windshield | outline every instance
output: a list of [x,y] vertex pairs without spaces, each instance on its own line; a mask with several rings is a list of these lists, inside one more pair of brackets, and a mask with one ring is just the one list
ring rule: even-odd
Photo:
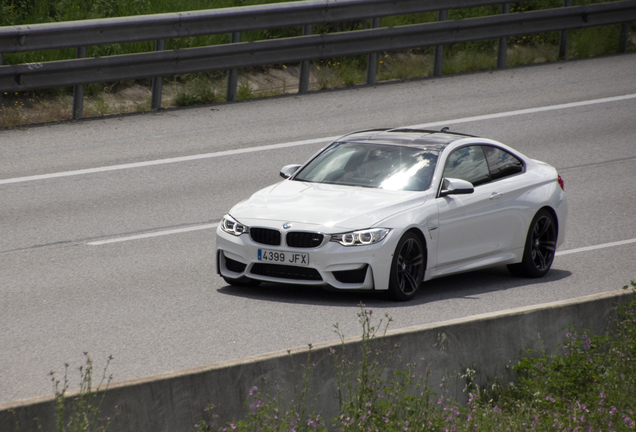
[[334,143],[314,159],[294,176],[294,180],[321,183],[378,188],[392,190],[424,191],[429,188],[438,156],[437,152],[423,149],[393,145],[372,144],[364,143]]

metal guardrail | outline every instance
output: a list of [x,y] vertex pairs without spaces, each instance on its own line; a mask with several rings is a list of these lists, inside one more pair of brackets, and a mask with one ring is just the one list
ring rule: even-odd
[[86,46],[189,37],[206,35],[328,23],[350,20],[360,20],[388,16],[437,11],[443,9],[456,9],[501,4],[501,0],[313,0],[295,2],[187,12],[54,23],[7,27],[0,27],[0,53],[9,53],[77,47],[80,40]]
[[[73,118],[82,116],[83,84],[154,77],[152,108],[159,108],[161,104],[161,76],[230,69],[227,100],[236,99],[236,68],[279,63],[301,62],[300,92],[307,91],[308,75],[308,61],[351,55],[369,54],[367,83],[374,83],[377,70],[377,52],[437,45],[434,75],[441,75],[441,54],[444,44],[499,38],[498,67],[505,67],[505,37],[553,31],[562,31],[561,45],[562,57],[567,53],[567,30],[595,26],[636,21],[636,0],[509,14],[509,4],[496,0],[346,0],[335,2],[327,0],[288,3],[192,12],[9,27],[0,28],[0,52],[18,52],[72,47],[81,39],[77,59],[30,64],[0,66],[0,93],[64,86],[75,86]],[[157,51],[97,58],[85,58],[85,46],[147,40],[157,39]],[[164,51],[165,39],[229,32],[233,35],[232,44]],[[303,24],[304,36],[290,38],[240,43],[240,31],[283,27]],[[381,29],[379,17],[438,10],[438,22]],[[348,20],[373,18],[371,29],[339,33],[312,35],[311,24]],[[502,15],[451,21],[446,21],[446,9],[480,6],[502,4]],[[623,24],[623,38],[627,38],[627,24]]]

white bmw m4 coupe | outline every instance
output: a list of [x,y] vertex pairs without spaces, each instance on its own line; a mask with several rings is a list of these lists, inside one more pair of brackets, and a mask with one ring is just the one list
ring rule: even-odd
[[257,192],[248,199],[237,204],[222,219],[217,229],[217,272],[231,285],[252,286],[263,282],[326,286],[338,289],[384,291],[397,300],[412,300],[426,280],[496,265],[507,265],[512,274],[532,278],[542,277],[550,270],[557,248],[564,242],[567,208],[563,182],[554,167],[528,157],[497,141],[452,132],[405,129],[379,129],[358,132],[343,136],[319,152],[303,165],[286,165],[280,173],[284,180]]

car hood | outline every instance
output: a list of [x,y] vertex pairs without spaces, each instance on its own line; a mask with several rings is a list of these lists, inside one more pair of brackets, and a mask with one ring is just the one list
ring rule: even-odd
[[324,184],[286,180],[256,192],[251,198],[232,207],[230,214],[240,222],[249,225],[253,225],[283,222],[296,223],[296,229],[301,227],[297,224],[306,225],[307,230],[312,226],[320,226],[323,232],[337,232],[343,229],[361,229],[370,227],[392,215],[424,203],[427,194],[422,192],[402,191],[392,191],[380,189]]

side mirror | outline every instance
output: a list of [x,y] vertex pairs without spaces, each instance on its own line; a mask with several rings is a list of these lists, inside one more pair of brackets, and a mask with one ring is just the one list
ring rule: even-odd
[[442,189],[440,192],[439,196],[442,197],[450,195],[471,194],[474,192],[474,186],[469,182],[464,180],[452,178],[444,178],[442,185]]
[[302,165],[293,164],[291,165],[287,165],[285,166],[281,169],[279,174],[282,178],[287,179],[291,177],[301,166]]

